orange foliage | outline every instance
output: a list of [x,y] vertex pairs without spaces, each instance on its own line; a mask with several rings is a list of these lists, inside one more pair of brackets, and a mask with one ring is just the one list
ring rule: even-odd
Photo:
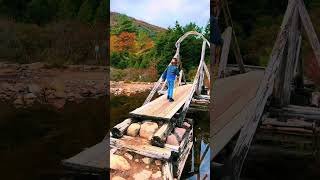
[[114,46],[114,51],[118,52],[122,52],[124,51],[129,52],[133,52],[135,49],[136,39],[136,35],[135,33],[123,32],[117,36],[118,37],[114,39],[114,43],[113,48]]
[[110,38],[110,52],[112,53],[113,52],[117,52],[117,49],[116,44],[118,40],[118,37],[115,35],[111,35]]

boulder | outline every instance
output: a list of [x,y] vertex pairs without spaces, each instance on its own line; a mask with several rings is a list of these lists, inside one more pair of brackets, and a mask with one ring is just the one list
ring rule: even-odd
[[153,122],[145,122],[141,125],[140,132],[140,137],[145,138],[149,140],[151,140],[154,134],[158,128],[158,124]]
[[161,166],[162,164],[161,160],[155,160],[155,164],[158,166]]
[[152,174],[152,178],[155,179],[162,179],[162,175],[161,171],[157,171],[156,173]]
[[36,84],[31,84],[27,86],[28,88],[28,92],[35,94],[40,93],[41,89],[40,86],[39,86]]
[[179,142],[181,142],[184,135],[186,131],[186,129],[182,128],[175,128],[174,132],[177,136]]
[[34,99],[38,97],[36,96],[32,93],[28,93],[24,95],[24,99]]
[[152,159],[147,157],[143,158],[142,157],[142,161],[146,164],[150,164],[152,161]]
[[183,128],[184,127],[188,129],[192,126],[187,122],[184,122],[183,124]]
[[126,179],[119,176],[116,176],[111,179],[112,180],[126,180]]
[[124,154],[124,155],[127,159],[132,160],[133,158],[133,156],[131,154],[127,153]]
[[179,142],[177,138],[174,134],[172,134],[168,136],[166,142],[166,144],[174,145],[175,146],[179,146]]
[[142,171],[133,175],[133,178],[136,180],[149,180],[150,176],[151,178],[152,172],[148,170],[142,170]]
[[127,160],[121,156],[113,154],[111,154],[110,157],[110,168],[115,170],[124,171],[130,170],[131,167]]
[[138,123],[133,123],[128,127],[127,131],[127,135],[134,137],[138,135],[141,125]]

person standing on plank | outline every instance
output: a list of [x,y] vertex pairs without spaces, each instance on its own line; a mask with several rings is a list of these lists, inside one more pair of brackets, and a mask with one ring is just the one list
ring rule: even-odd
[[166,78],[167,79],[168,87],[167,99],[171,102],[173,102],[174,101],[173,96],[174,84],[176,76],[179,76],[179,70],[177,66],[178,62],[177,58],[173,58],[170,64],[162,75],[163,82]]

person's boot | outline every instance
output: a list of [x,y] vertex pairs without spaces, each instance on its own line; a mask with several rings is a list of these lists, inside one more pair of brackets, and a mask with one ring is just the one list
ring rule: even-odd
[[172,98],[170,98],[169,101],[172,102],[175,100]]
[[168,95],[167,97],[168,101],[170,98]]

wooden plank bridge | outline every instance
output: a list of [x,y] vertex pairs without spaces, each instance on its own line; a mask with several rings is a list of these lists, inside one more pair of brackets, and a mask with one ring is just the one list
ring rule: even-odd
[[174,102],[169,102],[167,98],[167,95],[165,94],[150,102],[138,108],[131,112],[130,111],[130,116],[135,117],[147,119],[164,120],[169,120],[173,118],[173,117],[178,111],[185,103],[190,95],[192,88],[192,84],[186,84],[188,85],[178,86],[174,91],[174,98],[175,96]]
[[[162,76],[156,83],[142,106],[129,113],[129,117],[112,128],[109,136],[101,143],[73,157],[63,161],[64,165],[71,167],[85,168],[87,169],[91,168],[103,170],[111,168],[111,176],[118,176],[120,170],[114,166],[107,164],[101,164],[101,159],[105,158],[105,151],[101,150],[101,144],[106,145],[107,139],[111,148],[110,155],[110,162],[114,163],[113,159],[118,156],[127,157],[125,153],[129,153],[136,159],[140,159],[146,157],[161,161],[161,174],[163,178],[171,180],[175,178],[180,179],[184,166],[192,148],[193,144],[193,120],[187,117],[187,113],[189,109],[190,105],[199,103],[208,105],[210,98],[208,94],[208,87],[206,87],[205,80],[210,83],[210,74],[204,60],[206,47],[210,47],[210,44],[202,34],[194,31],[190,31],[177,40],[176,45],[176,53],[174,56],[179,62],[183,61],[180,57],[180,43],[189,36],[201,37],[199,39],[203,41],[201,55],[197,72],[194,78],[193,82],[186,82],[180,62],[180,74],[175,83],[174,94],[174,102],[169,102],[167,98],[166,87],[166,82],[162,82]],[[147,170],[143,162],[138,163],[132,159],[127,159],[130,165],[136,170],[128,171],[120,175],[129,180],[137,171]],[[157,127],[151,137],[146,138],[141,135],[142,125],[149,123]],[[129,134],[128,129],[137,125],[140,129],[136,135]],[[167,143],[168,136],[175,136],[178,142],[174,144]],[[177,129],[184,133],[182,134],[177,133]],[[158,92],[159,96],[154,96]],[[154,167],[154,164],[149,165]]]
[[[227,63],[228,57],[225,51],[229,51],[230,39],[234,38],[230,32],[233,26],[228,27],[223,35],[225,41],[221,48],[212,47],[211,54],[214,62],[211,67],[219,67],[217,71],[212,74],[214,78],[211,92],[212,102],[210,106],[210,115],[211,121],[210,134],[211,158],[214,160],[229,143],[233,138],[236,141],[232,151],[225,159],[223,167],[225,173],[223,177],[229,179],[239,179],[244,161],[248,153],[252,139],[261,120],[267,119],[270,112],[268,108],[275,107],[278,109],[288,109],[296,106],[290,105],[291,101],[291,95],[295,89],[303,87],[303,82],[297,80],[303,79],[302,60],[300,53],[302,33],[303,26],[320,68],[320,45],[309,16],[302,0],[289,0],[287,9],[285,13],[281,27],[272,51],[266,68],[258,68],[252,71],[246,72],[245,66],[238,60],[240,75],[227,76]],[[307,112],[303,117],[316,117],[320,112],[314,108],[304,107],[295,108],[294,116],[300,115]],[[218,16],[220,9],[228,9],[226,1],[222,1],[222,7],[215,7],[216,16]],[[282,125],[286,123],[275,123],[274,124]],[[296,124],[299,126],[306,122]],[[224,16],[229,16],[225,12]],[[239,56],[239,52],[234,55]]]

